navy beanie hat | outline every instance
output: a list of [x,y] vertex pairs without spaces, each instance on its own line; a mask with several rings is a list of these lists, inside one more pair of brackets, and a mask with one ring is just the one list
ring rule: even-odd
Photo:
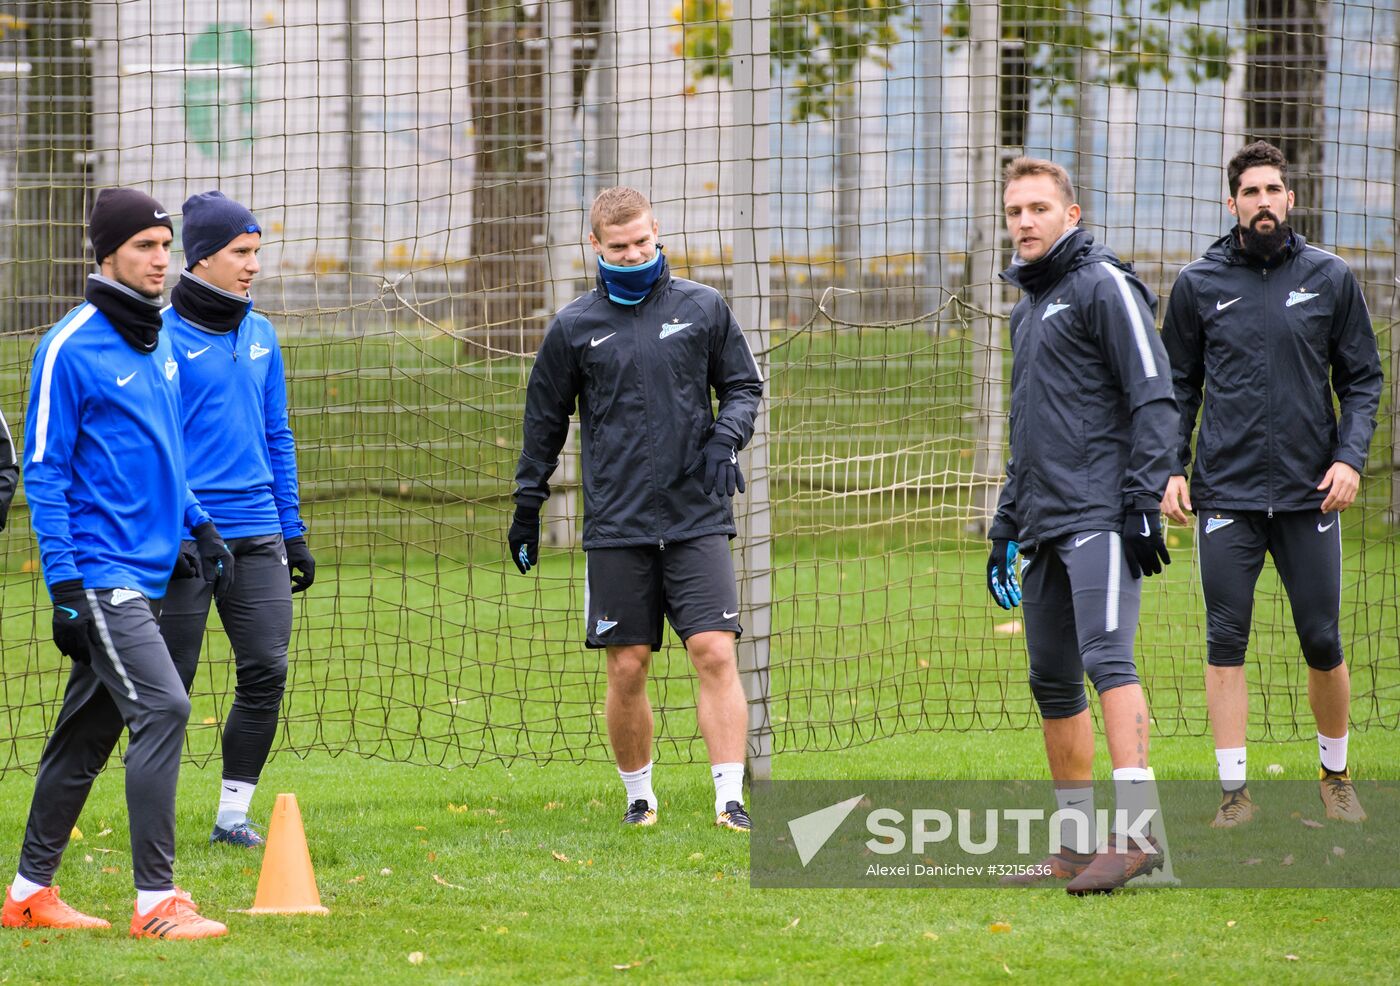
[[168,212],[151,196],[132,188],[105,188],[98,193],[89,217],[88,233],[98,265],[136,234],[148,228],[162,226],[173,231],[173,226]]
[[261,228],[250,210],[241,204],[225,197],[221,192],[216,190],[194,195],[187,199],[183,207],[182,238],[186,267],[191,270],[198,261],[218,252],[243,233],[262,233]]

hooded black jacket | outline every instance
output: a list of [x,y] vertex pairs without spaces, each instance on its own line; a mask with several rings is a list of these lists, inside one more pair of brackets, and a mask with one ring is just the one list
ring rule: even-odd
[[[729,496],[702,492],[703,470],[684,474],[712,434],[720,434],[738,450],[748,443],[763,391],[762,376],[740,327],[719,293],[708,286],[672,276],[664,265],[658,282],[638,305],[627,306],[611,301],[600,276],[596,288],[558,311],[541,345],[527,386],[523,445],[516,476],[515,501],[540,503],[549,496],[548,478],[556,467],[576,402],[580,419],[584,504],[583,548],[660,545],[716,533],[735,534]],[[711,389],[720,402],[717,419],[712,409]]]
[[[1173,474],[1185,475],[1191,460],[1191,435],[1206,391],[1190,488],[1194,509],[1299,510],[1318,508],[1327,494],[1315,488],[1335,460],[1363,471],[1374,430],[1383,381],[1376,340],[1360,287],[1344,260],[1293,235],[1281,258],[1271,269],[1241,250],[1233,230],[1181,271],[1171,291],[1162,334],[1172,365],[1180,425]],[[1340,426],[1333,410],[1333,389],[1341,406]]]
[[1155,327],[1155,297],[1126,264],[1083,229],[1073,229],[1039,262],[1012,266],[1000,276],[1026,292],[1011,313],[1012,370],[1010,460],[989,538],[1019,540],[1024,550],[1069,533],[1090,530],[1120,530],[1128,509],[1158,510],[1169,476],[1177,424],[1166,355]]

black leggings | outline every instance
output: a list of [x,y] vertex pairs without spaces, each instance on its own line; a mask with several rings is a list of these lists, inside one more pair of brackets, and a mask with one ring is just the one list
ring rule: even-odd
[[1208,664],[1223,667],[1243,666],[1251,629],[1255,587],[1267,552],[1272,557],[1289,599],[1302,651],[1309,668],[1329,672],[1344,662],[1339,627],[1341,579],[1341,515],[1316,511],[1276,512],[1271,518],[1263,511],[1203,510],[1197,517],[1197,549],[1207,620]]

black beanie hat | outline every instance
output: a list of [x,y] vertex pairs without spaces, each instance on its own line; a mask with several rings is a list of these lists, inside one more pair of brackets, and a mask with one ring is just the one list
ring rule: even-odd
[[98,265],[134,235],[148,228],[162,225],[173,232],[173,224],[167,211],[153,198],[138,190],[130,188],[105,188],[98,193],[89,218],[88,233]]

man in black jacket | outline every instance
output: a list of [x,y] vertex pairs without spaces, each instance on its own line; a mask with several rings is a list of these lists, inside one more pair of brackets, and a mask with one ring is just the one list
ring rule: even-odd
[[[606,714],[609,736],[628,798],[624,824],[652,825],[658,816],[651,761],[653,722],[645,684],[652,653],[661,647],[663,614],[683,641],[699,677],[698,720],[710,757],[716,793],[716,824],[740,832],[751,828],[741,795],[747,711],[736,662],[739,604],[728,540],[736,534],[729,498],[745,489],[736,454],[750,440],[764,382],[740,327],[718,291],[669,274],[650,202],[634,188],[605,189],[592,204],[590,243],[598,257],[597,287],[559,310],[539,350],[527,387],[523,447],[516,476],[515,513],[509,536],[512,559],[523,574],[538,561],[540,512],[576,403],[581,426],[584,503],[586,647],[607,649]],[[717,417],[711,408],[711,390],[719,402]]]
[[[1250,821],[1255,811],[1246,783],[1247,688],[1244,671],[1255,587],[1266,552],[1272,556],[1288,595],[1308,672],[1309,698],[1318,730],[1321,792],[1328,818],[1356,822],[1365,818],[1347,771],[1349,681],[1339,630],[1341,579],[1341,513],[1353,503],[1375,425],[1383,379],[1376,340],[1358,283],[1342,258],[1309,245],[1285,223],[1295,195],[1287,187],[1287,163],[1280,150],[1261,140],[1245,147],[1228,163],[1229,209],[1239,224],[1181,272],[1172,290],[1163,329],[1181,418],[1177,458],[1161,509],[1184,524],[1193,510],[1205,517],[1196,534],[1207,621],[1207,698],[1224,798],[1213,824],[1226,829]],[[1189,490],[1185,475],[1203,387],[1207,392]],[[1333,412],[1333,389],[1341,407],[1340,423]]]
[[[1068,881],[1070,894],[1108,892],[1163,864],[1156,841],[1131,824],[1147,816],[1155,799],[1148,761],[1148,712],[1132,652],[1143,577],[1160,572],[1169,559],[1159,524],[1159,503],[1170,472],[1171,448],[1177,425],[1165,352],[1154,326],[1154,297],[1126,265],[1077,225],[1080,213],[1066,169],[1049,161],[1021,157],[1007,165],[1003,208],[1017,256],[1003,277],[1025,292],[1011,314],[1012,372],[1010,460],[990,536],[989,587],[996,602],[1007,609],[1021,602],[1016,556],[1026,555],[1024,608],[1031,688],[1041,712],[1045,742],[1059,809],[1079,824],[1061,826],[1060,847],[1036,873]],[[1084,682],[1086,672],[1100,697],[1120,818],[1129,823],[1112,834],[1104,851],[1099,853],[1091,784],[1094,737]]]

